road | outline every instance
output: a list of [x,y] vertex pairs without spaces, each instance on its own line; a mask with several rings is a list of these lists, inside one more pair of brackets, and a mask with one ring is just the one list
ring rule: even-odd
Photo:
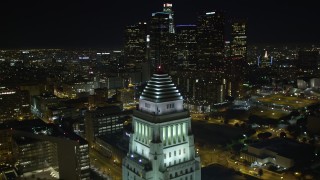
[[90,155],[91,165],[93,165],[95,167],[101,172],[108,175],[113,180],[121,180],[122,178],[122,171],[121,164],[115,164],[112,159],[113,158],[108,158],[102,155],[94,149],[90,149]]

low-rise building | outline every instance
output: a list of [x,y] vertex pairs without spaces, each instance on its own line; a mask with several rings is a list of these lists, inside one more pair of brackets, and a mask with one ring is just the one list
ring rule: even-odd
[[94,145],[95,139],[97,136],[108,135],[120,132],[124,131],[123,130],[123,125],[126,118],[131,116],[132,112],[133,111],[122,111],[120,107],[118,106],[105,106],[107,107],[102,107],[87,111],[85,114],[85,130],[86,138],[88,141],[90,145]]
[[313,159],[314,155],[314,151],[313,147],[307,144],[303,144],[290,139],[282,138],[275,138],[266,140],[255,143],[248,145],[248,150],[240,154],[241,158],[245,160],[258,166],[262,166],[262,165],[270,163],[276,166],[288,169],[294,166],[305,165]]

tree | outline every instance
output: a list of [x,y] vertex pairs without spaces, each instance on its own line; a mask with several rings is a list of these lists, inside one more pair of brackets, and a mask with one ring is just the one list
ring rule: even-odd
[[265,133],[260,133],[257,135],[259,139],[267,139],[272,136],[272,133],[268,132],[263,132]]
[[280,136],[281,138],[285,138],[286,137],[286,133],[284,132],[280,132]]
[[244,133],[247,137],[249,137],[255,134],[256,132],[257,131],[251,128],[247,129]]
[[261,169],[258,170],[258,175],[261,176],[263,175],[263,170]]
[[277,169],[277,167],[272,165],[273,166],[271,166],[267,169],[271,171],[276,171]]
[[291,116],[295,116],[295,117],[300,115],[300,113],[296,110],[295,110],[291,112],[290,115]]
[[246,123],[243,123],[239,126],[244,129],[246,128]]
[[310,139],[309,142],[312,146],[313,145],[315,144],[315,139]]
[[306,143],[307,142],[307,138],[305,137],[303,137],[302,140],[303,143]]

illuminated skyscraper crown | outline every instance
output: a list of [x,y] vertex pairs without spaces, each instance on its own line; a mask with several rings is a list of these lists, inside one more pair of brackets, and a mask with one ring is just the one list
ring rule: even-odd
[[166,102],[171,101],[181,100],[183,99],[180,93],[172,81],[169,75],[161,72],[158,72],[154,74],[153,75],[145,88],[142,93],[140,97],[140,100],[144,100],[153,102],[158,103]]

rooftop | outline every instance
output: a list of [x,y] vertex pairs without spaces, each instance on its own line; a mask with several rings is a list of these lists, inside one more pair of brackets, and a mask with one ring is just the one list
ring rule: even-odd
[[34,120],[14,121],[9,121],[0,125],[0,130],[7,130],[5,129],[11,130],[9,129],[16,131],[30,133],[37,135],[41,135],[45,136],[61,138],[70,139],[68,140],[76,141],[81,144],[87,144],[87,141],[73,132],[66,131],[54,124],[48,124],[39,119],[32,119]]
[[183,99],[179,91],[176,87],[172,81],[170,76],[167,74],[160,72],[158,72],[152,76],[150,81],[148,81],[147,85],[143,91],[139,99],[143,99],[157,103],[169,101],[181,100]]
[[266,149],[275,152],[280,155],[286,157],[294,159],[301,157],[301,154],[304,154],[305,157],[310,155],[313,154],[313,148],[311,145],[300,143],[290,139],[284,138],[272,138],[274,139],[270,139],[252,144],[250,146],[260,149]]

